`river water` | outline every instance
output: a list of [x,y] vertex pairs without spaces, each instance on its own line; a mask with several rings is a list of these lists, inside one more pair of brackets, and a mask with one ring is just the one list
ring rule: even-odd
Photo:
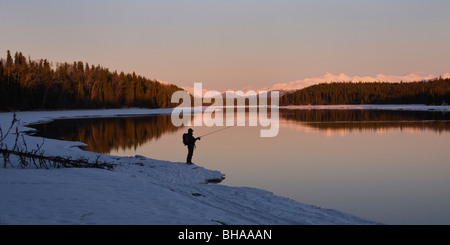
[[[197,142],[193,160],[195,164],[224,173],[227,177],[221,184],[260,188],[304,203],[346,212],[362,217],[387,224],[450,224],[450,113],[366,110],[292,110],[280,110],[279,131],[276,137],[260,138],[261,126],[241,125],[227,128],[221,127],[193,126],[195,136],[209,134]],[[84,142],[88,144],[85,150],[122,156],[143,155],[150,158],[181,162],[185,162],[187,150],[182,143],[182,135],[188,127],[176,127],[172,124],[170,115],[75,119],[57,120],[46,124],[34,125],[39,131],[38,136]]]

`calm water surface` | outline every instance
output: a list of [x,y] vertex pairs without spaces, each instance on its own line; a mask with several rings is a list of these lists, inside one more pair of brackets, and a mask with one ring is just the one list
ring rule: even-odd
[[[193,163],[227,174],[223,184],[234,186],[248,186],[269,190],[275,194],[294,199],[300,202],[338,210],[387,224],[450,224],[450,113],[436,112],[376,111],[358,110],[280,110],[280,128],[278,136],[273,138],[259,138],[261,127],[237,126],[207,136],[197,143],[193,159]],[[39,135],[46,137],[84,142],[88,144],[87,150],[121,156],[142,155],[152,158],[181,162],[185,162],[187,151],[180,137],[188,128],[172,126],[169,114],[156,116],[58,120],[47,124],[33,126],[40,130]],[[194,127],[194,136],[202,136],[222,127]]]

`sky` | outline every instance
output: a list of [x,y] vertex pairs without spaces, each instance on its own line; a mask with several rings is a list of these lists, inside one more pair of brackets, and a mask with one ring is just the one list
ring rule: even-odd
[[94,65],[99,64],[112,70],[131,72],[150,78],[173,83],[180,86],[193,87],[194,82],[202,82],[204,90],[257,89],[323,75],[328,73],[352,76],[375,76],[379,74],[400,76],[412,73],[440,75],[450,72],[450,0],[379,0],[375,1],[359,0],[276,0],[231,0],[223,1],[201,0],[130,0],[126,1],[108,0],[103,1],[95,0],[0,0],[0,57],[6,58],[6,50],[19,51],[33,59],[45,58],[54,62],[65,62],[82,61]]

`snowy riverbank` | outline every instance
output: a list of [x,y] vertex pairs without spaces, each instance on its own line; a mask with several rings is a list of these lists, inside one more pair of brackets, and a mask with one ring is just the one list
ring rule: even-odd
[[[376,223],[337,211],[300,203],[290,199],[274,195],[268,191],[244,187],[232,187],[219,184],[207,184],[212,180],[219,180],[224,177],[223,173],[194,165],[151,159],[140,156],[118,157],[83,151],[79,147],[84,143],[45,139],[42,149],[46,155],[69,157],[76,159],[82,157],[116,164],[113,170],[86,168],[36,169],[23,169],[9,165],[3,169],[3,158],[0,156],[0,209],[0,224],[187,224],[236,224],[240,225],[255,224],[273,225],[284,224],[332,224],[343,225],[376,224]],[[90,117],[100,117],[170,113],[170,109],[119,109],[113,110],[46,111],[42,112],[17,112],[20,133],[30,149],[42,143],[43,139],[25,134],[27,124],[47,121],[59,118]],[[9,127],[14,113],[0,113],[0,125],[4,132]],[[10,147],[14,144],[15,134],[10,134],[3,142]],[[11,163],[19,161],[12,156]]]

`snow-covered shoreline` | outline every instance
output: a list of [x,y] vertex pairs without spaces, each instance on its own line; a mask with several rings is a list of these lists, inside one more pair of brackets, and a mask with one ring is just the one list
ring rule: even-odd
[[[82,157],[117,164],[113,170],[86,168],[36,169],[24,169],[8,166],[3,169],[3,159],[0,155],[0,197],[0,224],[107,224],[120,225],[125,224],[182,225],[225,224],[237,225],[324,224],[349,225],[373,224],[377,223],[334,210],[320,208],[275,195],[265,190],[245,187],[232,187],[219,184],[207,184],[211,180],[219,180],[224,177],[223,173],[194,165],[151,159],[141,156],[119,157],[84,151],[80,147],[85,143],[44,139],[43,149],[46,155],[76,158]],[[27,144],[29,149],[42,143],[43,138],[31,136],[25,133],[31,129],[25,125],[63,118],[106,117],[171,113],[171,109],[112,109],[108,110],[43,111],[29,112],[15,112],[19,123],[19,132]],[[397,105],[371,106],[328,106],[302,107],[306,109],[371,109],[412,110],[450,110],[448,106],[431,107],[421,105],[401,106]],[[13,113],[0,113],[0,125],[4,131],[8,128],[13,117]],[[4,141],[9,147],[14,144],[15,134],[10,134]]]

